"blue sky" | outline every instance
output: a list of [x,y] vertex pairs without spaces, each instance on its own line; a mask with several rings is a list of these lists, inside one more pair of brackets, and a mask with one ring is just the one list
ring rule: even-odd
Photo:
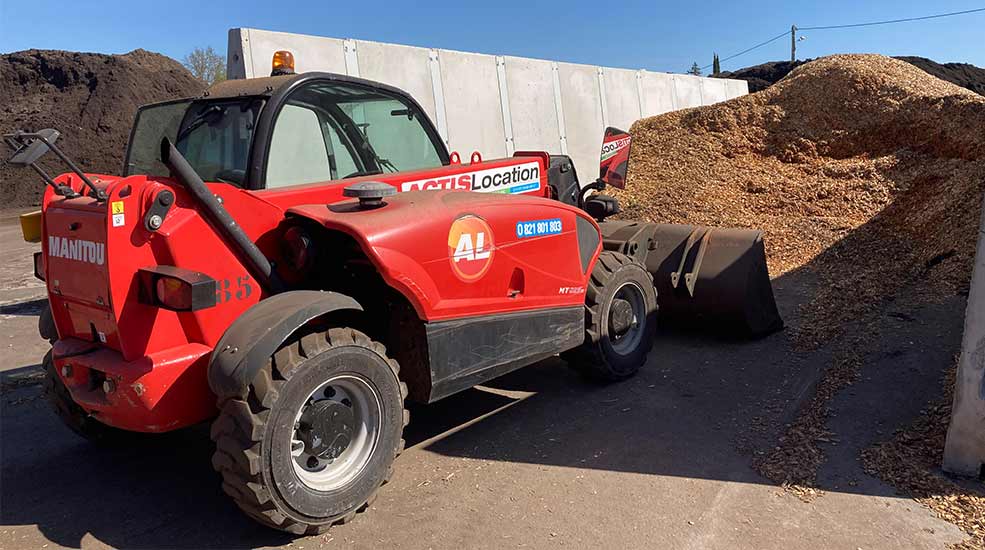
[[[431,0],[416,2],[361,2],[319,1],[315,2],[199,1],[128,2],[99,0],[47,1],[0,0],[0,53],[35,48],[122,53],[141,47],[179,59],[196,46],[211,46],[224,54],[228,28],[247,27],[489,53],[533,57],[591,64],[683,73],[694,61],[706,66],[716,50],[723,58],[790,29],[790,25],[817,26],[910,17],[985,7],[985,0],[941,2],[880,0],[863,2],[838,0],[823,2],[770,1],[754,2],[706,1],[672,3],[626,0],[619,2],[532,1],[458,2]],[[845,52],[871,52],[892,55],[920,55],[944,62],[956,61],[985,66],[985,11],[975,14],[927,21],[845,30],[805,31],[806,39],[798,43],[798,58]],[[789,57],[789,40],[782,39],[722,65],[725,70]]]

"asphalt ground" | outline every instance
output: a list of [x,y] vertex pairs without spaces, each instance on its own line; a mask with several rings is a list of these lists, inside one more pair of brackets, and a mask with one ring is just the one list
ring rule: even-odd
[[[242,515],[225,495],[210,464],[211,448],[206,425],[147,439],[119,449],[99,449],[62,427],[41,396],[39,363],[48,346],[36,333],[44,287],[31,276],[31,254],[38,246],[22,243],[13,213],[0,214],[0,336],[4,350],[0,371],[0,549],[73,547],[94,548],[216,548],[261,547],[322,548],[659,548],[854,549],[861,548],[942,549],[964,537],[960,530],[860,470],[857,452],[909,421],[939,390],[939,378],[958,350],[964,304],[962,297],[913,308],[868,352],[862,380],[835,398],[829,427],[839,436],[828,444],[818,483],[826,494],[806,504],[753,471],[751,461],[768,450],[805,400],[831,358],[831,347],[808,353],[795,350],[788,330],[751,343],[662,328],[656,346],[639,375],[623,383],[601,387],[581,380],[558,359],[547,360],[429,406],[412,406],[406,451],[397,459],[395,475],[368,511],[318,537],[295,538],[261,527]],[[773,281],[781,310],[790,325],[796,325],[798,306],[814,287],[810,273],[795,273]]]

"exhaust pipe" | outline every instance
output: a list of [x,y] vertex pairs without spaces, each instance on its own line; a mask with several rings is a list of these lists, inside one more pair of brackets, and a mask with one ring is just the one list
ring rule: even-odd
[[164,137],[161,143],[161,159],[164,165],[168,167],[171,173],[193,196],[198,205],[202,207],[205,219],[233,249],[244,263],[251,275],[272,295],[284,291],[283,284],[276,275],[270,262],[236,222],[168,138]]

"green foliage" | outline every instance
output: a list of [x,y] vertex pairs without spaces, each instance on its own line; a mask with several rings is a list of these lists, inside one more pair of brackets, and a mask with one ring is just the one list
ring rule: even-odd
[[712,74],[715,75],[719,74],[721,71],[720,61],[718,56],[717,53],[714,53]]

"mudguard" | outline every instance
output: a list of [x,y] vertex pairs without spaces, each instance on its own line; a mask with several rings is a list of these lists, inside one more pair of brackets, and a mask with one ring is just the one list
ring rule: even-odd
[[300,290],[281,293],[260,301],[238,317],[226,331],[213,352],[208,372],[209,386],[220,399],[240,395],[253,380],[259,370],[287,338],[299,328],[315,318],[337,310],[352,310],[363,311],[361,305],[349,296],[333,292]]

